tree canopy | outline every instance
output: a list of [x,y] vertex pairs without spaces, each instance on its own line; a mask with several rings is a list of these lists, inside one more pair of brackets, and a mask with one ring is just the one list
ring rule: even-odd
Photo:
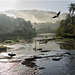
[[70,16],[71,14],[74,15],[75,7],[75,3],[71,3],[68,8],[69,8]]
[[24,39],[28,39],[32,38],[36,35],[36,31],[35,30],[32,26],[31,22],[29,21],[25,21],[24,19],[20,18],[16,18],[8,17],[8,16],[4,14],[0,14],[0,38],[1,40],[5,40],[11,38],[15,38],[19,37]]
[[[75,8],[75,3],[71,3],[69,7],[69,12],[71,13],[67,15],[65,20],[61,20],[59,28],[56,30],[56,36],[66,37],[71,38],[75,38],[75,18],[74,14]],[[72,11],[72,16],[71,14]]]
[[60,24],[59,28],[56,30],[56,36],[67,37],[75,37],[75,16],[73,16],[71,17],[69,13],[66,17],[66,19],[61,21]]

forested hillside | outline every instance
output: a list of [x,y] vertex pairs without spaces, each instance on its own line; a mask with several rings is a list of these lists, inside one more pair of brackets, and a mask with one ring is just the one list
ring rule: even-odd
[[13,39],[14,37],[14,39],[18,37],[21,38],[25,39],[29,39],[35,36],[36,34],[35,28],[34,30],[32,27],[32,25],[30,21],[25,21],[25,20],[21,18],[17,18],[9,17],[4,14],[0,14],[0,40]]
[[33,9],[35,10],[8,10],[0,13],[3,13],[9,16],[11,16],[15,18],[18,18],[16,17],[22,18],[26,21],[30,20],[32,24],[35,28],[38,34],[39,33],[52,33],[50,32],[54,33],[55,31],[59,26],[59,23],[63,18],[64,20],[67,13],[62,13],[62,11],[59,18],[57,18],[53,19],[52,17],[58,13],[53,11],[47,11],[39,10]]

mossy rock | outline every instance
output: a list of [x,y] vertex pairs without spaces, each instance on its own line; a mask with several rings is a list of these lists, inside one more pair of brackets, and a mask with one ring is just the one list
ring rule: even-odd
[[14,43],[14,41],[12,40],[6,40],[5,43]]

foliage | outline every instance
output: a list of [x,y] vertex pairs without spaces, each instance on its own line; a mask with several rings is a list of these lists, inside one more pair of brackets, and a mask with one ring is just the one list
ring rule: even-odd
[[75,3],[71,3],[69,6],[69,10],[70,14],[72,14],[73,16],[75,9]]
[[15,18],[9,17],[4,14],[0,14],[0,38],[2,41],[7,40],[12,40],[13,39],[14,40],[18,38],[19,36],[22,40],[22,38],[25,39],[30,39],[34,37],[35,35],[36,37],[36,33],[35,29],[32,28],[32,25],[30,21],[25,21],[24,19],[20,18]]
[[56,36],[67,37],[75,37],[75,17],[73,15],[72,17],[68,14],[65,20],[63,20],[60,22],[60,26],[59,27],[56,31]]

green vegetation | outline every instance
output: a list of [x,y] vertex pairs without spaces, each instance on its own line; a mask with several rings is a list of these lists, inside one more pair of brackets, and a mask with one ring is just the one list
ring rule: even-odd
[[[20,18],[15,18],[9,17],[4,14],[0,14],[0,40],[2,41],[9,40],[19,41],[19,39],[32,39],[35,35],[36,37],[36,32],[34,28],[33,29],[32,25],[30,21],[25,21],[24,19]],[[8,41],[6,41],[6,42],[7,42]],[[11,41],[9,41],[9,42],[10,42]]]
[[[56,32],[55,36],[58,37],[58,36],[66,38],[75,38],[75,22],[74,9],[75,11],[74,5],[75,4],[71,3],[69,9],[70,14],[67,15],[65,20],[61,20],[59,28],[56,30]],[[71,13],[72,10],[72,15]]]
[[71,3],[69,6],[69,9],[70,15],[74,15],[75,9],[75,3]]
[[61,21],[60,24],[59,28],[56,30],[56,36],[59,36],[67,38],[68,36],[68,38],[75,37],[75,17],[73,15],[72,17],[68,14],[66,19]]

